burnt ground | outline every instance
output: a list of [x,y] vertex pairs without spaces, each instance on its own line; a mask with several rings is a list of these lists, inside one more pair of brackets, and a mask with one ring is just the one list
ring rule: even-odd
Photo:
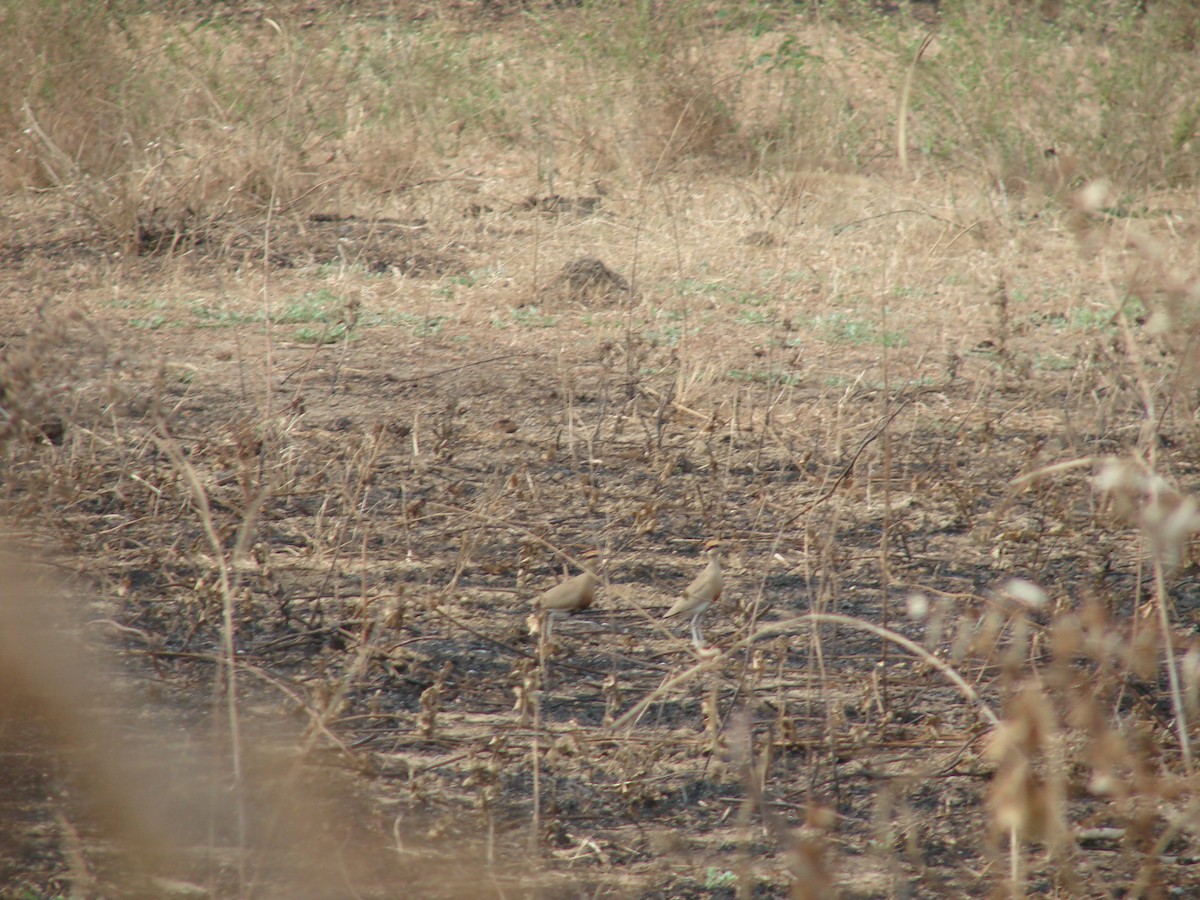
[[[1179,763],[1164,675],[1057,650],[1055,626],[1069,612],[1122,646],[1154,625],[1137,607],[1153,588],[1135,533],[1093,491],[1088,464],[1020,484],[1013,479],[1055,463],[1123,452],[1136,442],[1140,395],[1123,370],[1118,329],[1104,326],[1081,337],[1053,307],[1008,316],[986,295],[965,313],[932,303],[910,312],[910,341],[835,340],[802,319],[738,320],[701,296],[676,334],[652,315],[654,281],[580,294],[546,261],[537,291],[474,275],[508,238],[563,214],[558,204],[512,202],[466,238],[415,218],[370,224],[332,218],[280,225],[265,267],[249,230],[136,258],[117,257],[59,210],[12,207],[4,248],[5,530],[65,587],[68,631],[99,652],[100,695],[44,677],[70,650],[20,655],[28,714],[6,730],[4,881],[22,896],[115,895],[702,897],[715,896],[979,896],[1007,888],[1008,844],[987,804],[1003,759],[989,753],[986,715],[934,666],[852,624],[812,626],[800,616],[817,611],[893,628],[950,665],[999,716],[1031,678],[1048,678],[1047,705],[1061,732],[1062,802],[1073,840],[1029,846],[1023,876],[1031,892],[1110,897],[1138,880],[1187,892],[1200,886],[1186,831],[1154,868],[1141,853],[1165,832],[1166,777]],[[1074,703],[1086,696],[1126,721],[1151,753],[1134,794],[1103,794]],[[606,582],[593,609],[558,625],[543,652],[527,626],[531,597],[563,576],[554,550],[607,554]],[[682,624],[658,618],[700,567],[699,550],[710,537],[724,541],[727,592],[703,622],[717,656],[698,657]],[[243,825],[239,826],[221,664],[224,599],[229,598],[237,653]],[[1157,437],[1160,458],[1181,486],[1195,480],[1196,435],[1186,418],[1164,417]],[[260,289],[281,298],[335,299],[332,314],[264,325]],[[1170,581],[1181,642],[1194,625],[1200,591],[1186,563]],[[1002,589],[1015,576],[1043,586],[1049,605],[1030,611]],[[349,237],[360,253],[352,276],[330,276]],[[139,868],[129,844],[160,842],[172,847]],[[113,780],[99,792],[88,774],[115,759]]]

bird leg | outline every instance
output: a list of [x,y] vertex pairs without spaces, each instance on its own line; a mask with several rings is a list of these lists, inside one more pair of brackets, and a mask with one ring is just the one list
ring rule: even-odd
[[708,648],[704,641],[702,633],[699,627],[699,620],[701,613],[698,613],[692,617],[691,624],[691,632],[694,645],[701,650]]
[[547,689],[550,681],[548,659],[548,653],[553,623],[555,616],[547,612],[542,612],[542,627],[538,637],[537,652],[538,658],[537,683],[539,688],[543,690]]

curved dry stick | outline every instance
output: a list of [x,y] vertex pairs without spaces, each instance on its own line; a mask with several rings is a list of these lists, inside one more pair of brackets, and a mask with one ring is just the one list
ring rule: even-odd
[[907,126],[913,83],[917,66],[921,58],[932,42],[935,35],[935,31],[930,31],[925,36],[907,70],[899,99],[897,115],[897,143],[898,157],[902,172],[907,175],[909,170],[907,146]]
[[801,625],[810,626],[817,624],[837,624],[868,632],[893,643],[935,668],[957,687],[964,696],[978,707],[980,714],[994,728],[1000,726],[1000,719],[991,708],[963,678],[957,671],[924,648],[902,635],[861,619],[838,614],[822,613],[810,613],[768,626],[711,657],[705,659],[679,675],[665,682],[614,722],[611,728],[615,730],[639,718],[654,701],[670,690],[743,648],[761,639],[789,631]]

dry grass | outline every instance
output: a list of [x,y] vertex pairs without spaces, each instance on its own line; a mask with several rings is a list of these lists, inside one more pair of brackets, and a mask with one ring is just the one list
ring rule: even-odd
[[[640,4],[434,10],[397,4],[298,11],[141,12],[114,5],[88,18],[64,2],[39,19],[5,6],[0,36],[23,64],[6,72],[5,343],[0,369],[5,539],[24,558],[3,583],[4,822],[0,880],[24,897],[184,893],[199,896],[1021,896],[1153,896],[1197,890],[1195,747],[1200,711],[1194,536],[1200,530],[1194,140],[1190,20],[1177,9],[1046,3],[1017,23],[991,4],[944,5],[939,31],[918,60],[926,28],[846,2],[805,8]],[[590,548],[609,560],[594,608],[533,638],[527,603]],[[704,618],[712,651],[699,654],[663,612],[697,571],[708,538],[725,544],[726,598]],[[1035,91],[1009,91],[1002,73],[1037,66]],[[70,598],[66,613],[47,611],[48,590]]]

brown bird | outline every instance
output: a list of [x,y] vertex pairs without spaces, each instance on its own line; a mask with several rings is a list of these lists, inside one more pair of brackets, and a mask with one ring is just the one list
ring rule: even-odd
[[543,592],[537,599],[537,605],[543,612],[568,614],[584,610],[591,606],[594,600],[595,590],[599,583],[599,578],[590,571],[586,571]]
[[710,558],[707,567],[692,581],[683,594],[665,614],[663,618],[668,618],[681,614],[691,614],[691,629],[693,641],[698,648],[703,646],[703,638],[698,625],[698,619],[708,608],[720,598],[723,590],[723,574],[718,556],[720,545],[718,541],[708,541],[703,552]]
[[[550,621],[585,610],[592,605],[600,579],[594,572],[585,569],[583,573],[560,583],[539,595],[534,602],[539,612],[548,618],[547,629],[547,638],[549,638]],[[598,558],[596,551],[592,550],[581,555],[581,559],[590,562]]]

